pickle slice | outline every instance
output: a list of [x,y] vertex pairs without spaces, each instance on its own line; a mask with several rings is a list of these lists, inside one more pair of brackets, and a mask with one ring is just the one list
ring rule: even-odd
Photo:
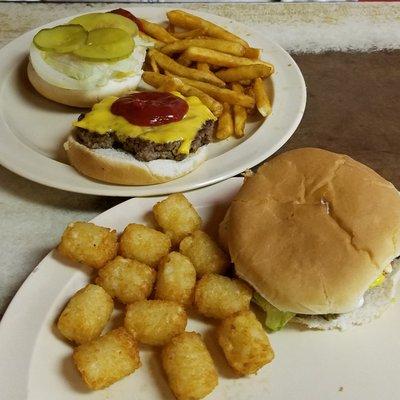
[[79,57],[93,61],[112,61],[122,59],[128,57],[132,52],[134,48],[134,42],[131,36],[124,30],[116,28],[101,28],[90,31],[88,34],[87,40],[85,45],[75,50],[74,54]]
[[65,53],[72,52],[85,44],[88,36],[88,34],[81,25],[60,25],[52,28],[40,30],[34,37],[33,40],[34,44],[41,50],[46,51],[52,51],[60,53]]
[[138,33],[138,29],[135,23],[131,20],[123,16],[117,14],[107,13],[92,13],[79,16],[70,21],[70,24],[78,24],[83,26],[86,31],[92,31],[96,29],[105,28],[117,28],[121,29],[129,34],[133,36]]

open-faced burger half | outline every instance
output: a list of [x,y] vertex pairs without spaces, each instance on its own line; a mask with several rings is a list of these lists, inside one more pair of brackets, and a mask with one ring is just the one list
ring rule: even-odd
[[49,99],[62,104],[78,107],[90,107],[95,103],[108,96],[120,96],[135,89],[140,81],[147,48],[154,44],[150,41],[141,37],[135,17],[126,10],[114,10],[113,12],[84,14],[73,19],[67,24],[40,30],[34,37],[30,49],[29,62],[27,70],[29,80],[33,86],[40,94]]

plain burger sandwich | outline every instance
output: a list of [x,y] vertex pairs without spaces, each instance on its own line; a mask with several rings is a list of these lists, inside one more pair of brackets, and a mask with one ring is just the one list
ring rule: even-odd
[[266,326],[273,330],[278,330],[290,320],[317,329],[346,328],[368,322],[380,315],[393,300],[399,278],[400,230],[400,195],[394,186],[368,167],[346,156],[314,148],[303,148],[283,153],[265,164],[252,176],[246,179],[241,189],[234,199],[220,229],[220,236],[230,252],[237,275],[251,284],[257,292],[253,300],[266,311]]
[[212,140],[214,122],[216,118],[210,110],[195,96],[185,97],[176,92],[136,92],[119,98],[111,95],[94,105],[91,111],[81,115],[74,124],[75,129],[64,145],[70,162],[80,173],[95,179],[116,184],[135,185],[145,185],[162,183],[175,179],[192,171],[205,161],[207,144]]

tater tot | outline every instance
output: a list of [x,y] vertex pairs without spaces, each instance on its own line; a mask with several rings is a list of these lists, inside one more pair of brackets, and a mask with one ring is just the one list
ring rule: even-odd
[[175,302],[158,300],[144,300],[128,305],[124,323],[125,329],[141,343],[157,346],[162,345],[168,342],[176,335],[184,331],[187,323],[187,316],[183,307]]
[[73,295],[59,317],[57,324],[57,328],[64,337],[79,344],[91,341],[99,336],[107,323],[113,310],[113,301],[111,297],[102,287],[93,284],[89,284],[81,289]]
[[213,274],[206,274],[197,283],[195,290],[195,305],[199,312],[205,316],[213,318],[222,319],[227,317],[239,311],[248,310],[252,296],[252,289],[246,283],[239,279],[232,279],[221,275]]
[[133,372],[140,367],[139,351],[136,342],[132,336],[128,334],[124,328],[118,328],[91,342],[81,345],[74,349],[73,356],[74,363],[81,374],[83,379],[89,388],[95,390],[105,388]]
[[188,258],[177,252],[173,252],[162,259],[158,269],[155,296],[157,299],[174,301],[183,305],[190,305],[193,300],[194,289],[196,282],[196,271],[192,263]]
[[222,321],[217,331],[218,341],[227,359],[228,363],[237,374],[242,375],[247,375],[255,373],[263,366],[273,360],[274,354],[266,333],[252,311],[242,311],[233,315]]
[[162,350],[162,361],[163,367],[167,376],[170,388],[178,400],[194,400],[201,399],[213,391],[218,383],[218,376],[212,359],[200,335],[195,332],[186,332],[174,337]]
[[168,236],[163,233],[151,228],[144,226],[144,225],[132,223],[126,227],[120,239],[120,253],[123,257],[128,258],[135,259],[152,267],[156,267],[161,258],[169,253],[171,246],[171,242]]
[[150,267],[138,261],[124,258],[118,255],[116,258],[108,263],[99,270],[96,284],[102,287],[113,297],[126,304],[145,299],[150,296],[156,277],[156,271]]
[[182,240],[179,247],[181,253],[189,258],[195,267],[197,275],[201,277],[203,275],[207,273],[224,273],[228,267],[230,263],[228,256],[218,246],[205,232],[199,230]]
[[196,230],[200,229],[202,221],[198,213],[182,193],[177,193],[168,196],[165,200],[159,202],[153,207],[153,211],[156,221],[161,228],[171,239],[173,245],[179,244],[182,239]]
[[87,222],[73,222],[68,225],[63,234],[58,249],[62,255],[76,262],[83,263],[94,268],[101,268],[110,260],[116,256],[118,247],[117,236],[116,231]]

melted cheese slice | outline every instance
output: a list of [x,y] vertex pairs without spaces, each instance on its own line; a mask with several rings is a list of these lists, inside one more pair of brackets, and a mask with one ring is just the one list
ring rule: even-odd
[[124,117],[115,115],[110,111],[112,103],[118,99],[114,96],[105,98],[100,102],[94,105],[92,109],[81,121],[77,121],[72,124],[75,126],[99,134],[115,133],[119,141],[123,142],[128,138],[134,138],[139,137],[144,140],[149,140],[156,143],[167,143],[177,141],[182,141],[178,151],[182,154],[189,154],[192,142],[205,122],[209,120],[215,121],[216,117],[212,113],[197,97],[191,96],[186,98],[179,94],[174,92],[173,94],[186,100],[189,106],[188,111],[184,118],[180,121],[158,126],[140,126],[134,125],[127,121]]

